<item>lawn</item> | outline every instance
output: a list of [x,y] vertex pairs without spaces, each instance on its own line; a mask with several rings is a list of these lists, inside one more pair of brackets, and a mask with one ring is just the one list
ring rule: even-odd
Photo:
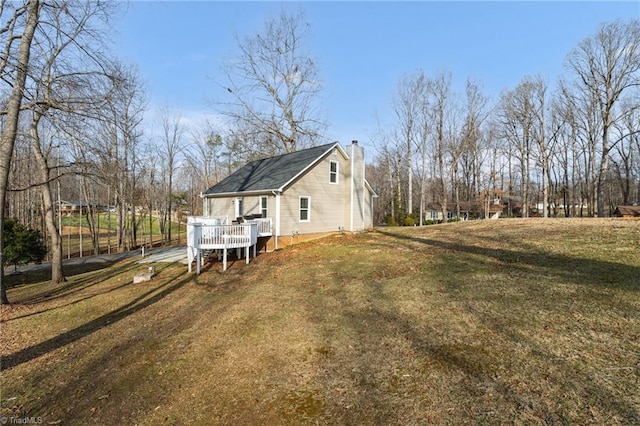
[[95,271],[78,271],[62,287],[34,282],[11,287],[8,297],[17,304],[2,308],[1,338],[2,370],[0,417],[39,417],[44,424],[156,425],[161,424],[356,424],[640,424],[640,222],[609,219],[507,219],[446,224],[419,228],[381,228],[370,234],[334,236],[261,255],[249,265],[237,261],[223,274],[219,264],[208,265],[201,276],[187,274],[185,265],[157,264],[157,276],[150,282],[132,285],[132,276],[148,267],[129,260]]

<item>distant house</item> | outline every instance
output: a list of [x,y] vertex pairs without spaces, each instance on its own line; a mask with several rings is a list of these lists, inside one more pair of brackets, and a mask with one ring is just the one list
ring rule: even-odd
[[69,201],[61,200],[59,203],[61,213],[65,216],[71,216],[81,214],[85,214],[87,210],[87,205],[83,201],[75,200]]
[[[454,202],[446,204],[447,220],[456,219],[464,220],[473,219],[484,218],[487,207],[485,204],[476,202],[461,202],[457,204]],[[427,203],[425,210],[426,219],[442,221],[444,219],[442,205],[441,203]],[[489,217],[494,218],[498,218],[502,212],[502,205],[498,203],[492,203],[488,205]],[[458,214],[458,206],[459,208],[459,217]]]
[[272,228],[267,247],[272,248],[330,233],[363,231],[373,228],[373,201],[377,195],[365,178],[365,166],[364,149],[355,141],[344,150],[337,142],[251,162],[201,194],[203,201],[203,215],[208,218],[221,218],[227,222],[269,218]]
[[98,211],[107,211],[108,207],[104,204],[99,202],[92,202],[88,204],[83,201],[77,200],[66,201],[64,200],[60,200],[59,203],[60,212],[65,216],[72,216],[82,214],[87,214],[90,206],[94,209]]
[[640,217],[640,206],[619,206],[615,209],[614,213],[616,217],[631,218]]

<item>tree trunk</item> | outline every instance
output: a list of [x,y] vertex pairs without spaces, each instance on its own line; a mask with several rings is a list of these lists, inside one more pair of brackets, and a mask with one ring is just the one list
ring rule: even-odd
[[41,117],[40,112],[34,111],[34,117],[31,123],[30,133],[32,141],[32,148],[36,161],[36,165],[39,171],[40,178],[43,183],[40,187],[42,198],[45,225],[50,238],[51,262],[51,283],[57,284],[65,281],[62,259],[62,241],[60,233],[61,230],[57,230],[53,198],[50,185],[50,171],[47,160],[42,151],[38,130],[38,126]]
[[605,215],[604,211],[605,205],[604,200],[604,180],[608,171],[609,151],[609,125],[607,122],[604,126],[602,139],[602,151],[600,164],[598,172],[596,192],[597,208],[597,213],[598,217],[604,217]]
[[20,39],[20,47],[18,52],[16,78],[13,82],[13,87],[6,106],[6,112],[0,147],[0,304],[9,304],[3,279],[4,273],[3,257],[4,245],[4,236],[3,227],[5,216],[5,205],[9,173],[13,150],[16,138],[20,111],[30,58],[31,45],[38,22],[40,9],[40,0],[30,0],[27,9],[27,16],[24,31]]

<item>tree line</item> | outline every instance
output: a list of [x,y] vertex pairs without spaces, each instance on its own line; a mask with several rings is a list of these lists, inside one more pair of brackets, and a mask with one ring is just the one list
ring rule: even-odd
[[[165,107],[151,117],[158,132],[149,133],[147,89],[134,64],[123,64],[108,48],[110,24],[119,14],[118,3],[25,0],[0,3],[0,48],[4,49],[0,62],[0,124],[3,138],[0,153],[0,222],[11,218],[46,235],[52,266],[52,282],[63,282],[60,200],[80,200],[94,253],[100,252],[100,217],[105,208],[115,219],[114,250],[129,250],[141,245],[175,241],[174,226],[183,211],[193,215],[201,214],[200,193],[250,160],[324,143],[327,123],[321,115],[321,74],[307,44],[310,28],[303,13],[282,13],[266,21],[263,28],[251,36],[236,35],[237,57],[218,73],[225,96],[211,101],[212,111],[225,119],[224,126],[207,121],[190,128],[179,112]],[[640,148],[638,107],[639,23],[635,21],[607,23],[568,54],[567,77],[552,87],[539,76],[525,76],[517,87],[506,91],[494,105],[479,84],[468,78],[463,93],[455,93],[452,74],[445,72],[430,77],[420,70],[402,77],[396,85],[391,123],[371,138],[378,152],[366,174],[379,194],[376,222],[416,217],[422,223],[428,202],[442,204],[489,200],[499,196],[521,200],[525,217],[533,199],[542,195],[544,216],[557,214],[558,206],[565,206],[566,215],[605,215],[614,204],[637,202]],[[5,287],[0,280],[0,301],[7,303]],[[586,202],[586,211],[569,208]]]
[[519,202],[524,218],[534,213],[544,216],[610,216],[616,206],[640,202],[640,178],[640,23],[636,20],[604,23],[595,34],[587,37],[567,55],[565,76],[553,84],[538,75],[524,76],[515,88],[507,88],[493,104],[482,91],[480,84],[468,78],[461,94],[454,91],[452,74],[446,71],[429,77],[422,70],[403,76],[398,82],[392,103],[394,115],[392,124],[383,128],[373,139],[379,153],[370,174],[382,196],[377,204],[379,212],[377,220],[401,223],[407,217],[423,220],[426,202],[436,202],[443,208],[443,218],[447,220],[447,203],[483,202],[500,198]]

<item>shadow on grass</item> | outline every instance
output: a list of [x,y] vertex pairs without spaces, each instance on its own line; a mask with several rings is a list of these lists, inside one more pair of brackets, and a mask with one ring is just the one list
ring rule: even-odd
[[[353,324],[365,324],[374,321],[379,324],[378,329],[391,335],[398,333],[408,339],[414,350],[439,364],[461,372],[470,379],[467,383],[459,383],[471,395],[476,394],[481,387],[491,383],[494,390],[518,412],[530,411],[547,424],[565,423],[570,421],[571,415],[566,410],[555,407],[555,401],[545,399],[535,392],[521,392],[509,378],[509,374],[504,378],[505,369],[517,377],[518,371],[511,371],[509,366],[511,361],[517,363],[524,360],[503,358],[490,342],[483,342],[482,346],[463,342],[444,342],[439,340],[437,331],[425,324],[418,325],[409,317],[395,309],[387,310],[374,308],[370,313],[355,312]],[[475,319],[505,338],[509,345],[523,345],[532,349],[530,356],[542,365],[552,364],[563,373],[556,377],[552,372],[536,372],[545,375],[546,379],[561,385],[568,392],[578,396],[584,403],[597,406],[606,411],[634,424],[640,421],[640,414],[634,406],[622,400],[611,391],[593,382],[592,377],[582,368],[557,357],[546,348],[528,339],[525,335],[493,321],[481,312],[468,312],[474,315]],[[372,297],[378,300],[386,300],[382,286],[379,282],[371,286]],[[496,375],[495,371],[503,371],[502,376]],[[537,376],[528,379],[539,380]]]
[[[530,338],[502,318],[464,305],[467,297],[441,281],[452,307],[464,306],[473,321],[494,332],[484,334],[500,336],[495,342],[484,340],[469,340],[458,335],[448,336],[450,330],[434,328],[432,324],[416,321],[416,317],[403,311],[403,307],[386,292],[386,279],[360,281],[360,277],[345,277],[341,264],[325,265],[333,277],[330,283],[311,274],[312,286],[301,286],[309,319],[318,327],[321,344],[327,348],[348,347],[349,358],[333,359],[330,348],[322,370],[329,371],[324,388],[336,388],[335,383],[353,383],[354,389],[345,403],[360,409],[347,411],[340,405],[333,406],[340,422],[392,424],[404,421],[401,417],[406,410],[416,410],[416,417],[433,415],[433,406],[421,406],[419,393],[446,389],[457,407],[456,412],[437,414],[450,417],[450,421],[481,422],[484,416],[497,415],[491,422],[532,421],[532,415],[541,422],[551,424],[566,424],[577,420],[572,410],[587,406],[593,407],[596,413],[614,417],[623,423],[636,424],[640,421],[640,414],[632,402],[620,398],[616,391],[594,381],[584,365],[560,358],[550,349]],[[523,262],[538,266],[538,262],[551,262],[556,273],[563,274],[563,265],[578,266],[592,261],[564,256],[489,249],[382,232],[397,242],[407,240],[458,252],[491,257],[506,262]],[[639,272],[637,267],[606,262],[596,262],[591,267],[615,274],[622,267],[626,280],[621,283],[604,283],[612,287],[628,289]],[[401,337],[417,356],[407,358],[405,353],[395,353],[397,348],[382,346],[380,342],[393,342]],[[567,276],[581,284],[602,285],[598,279],[584,272]],[[391,383],[387,375],[396,373],[398,364],[410,371],[405,382]],[[349,286],[364,286],[366,294],[353,300]],[[428,384],[440,371],[450,383],[439,382],[429,389]],[[463,266],[468,269],[485,262],[478,256],[474,256]],[[571,401],[565,404],[554,399],[554,395],[561,399],[563,395],[572,395]],[[531,387],[519,385],[524,379],[534,382]],[[321,282],[331,290],[323,291],[316,288]],[[491,389],[497,396],[484,395],[484,389]],[[441,259],[443,272],[447,269],[446,259]],[[423,306],[426,311],[430,309],[428,299]],[[447,418],[441,417],[437,422],[448,423]],[[327,312],[331,312],[333,320],[327,321]],[[530,350],[517,355],[523,347]],[[559,389],[550,393],[545,387]],[[456,379],[456,372],[466,379]],[[388,265],[380,264],[379,268],[384,269]],[[435,369],[435,376],[428,369]],[[581,419],[590,418],[588,413]]]
[[538,268],[551,269],[565,282],[573,282],[577,284],[585,284],[597,287],[606,287],[614,289],[623,289],[640,290],[640,267],[626,264],[582,258],[550,253],[489,248],[454,243],[378,230],[382,234],[391,238],[419,243],[425,246],[492,258],[504,263],[518,265],[527,264]]
[[[227,344],[214,343],[201,333],[203,324],[210,324],[214,328],[218,318],[246,297],[246,285],[238,281],[249,268],[240,268],[234,274],[184,274],[177,278],[183,280],[174,286],[164,288],[165,296],[173,293],[152,307],[140,312],[108,330],[109,336],[103,341],[94,343],[104,332],[92,336],[81,345],[68,348],[74,359],[71,367],[65,357],[56,357],[47,368],[40,368],[28,375],[20,386],[30,391],[30,405],[21,416],[36,416],[47,411],[52,418],[67,424],[126,424],[132,417],[132,411],[138,419],[152,418],[159,408],[179,404],[185,391],[192,379],[210,374],[204,367],[184,363],[184,359],[194,354],[192,346],[199,348],[209,345],[209,357],[222,357]],[[188,411],[196,418],[199,413],[190,401]],[[138,326],[127,325],[133,318]],[[174,421],[166,420],[167,424],[181,424]],[[49,373],[60,369],[64,372]],[[150,422],[141,420],[142,425]],[[219,388],[211,392],[220,392]],[[69,403],[71,394],[73,401]]]
[[194,280],[194,276],[188,275],[182,280],[174,284],[170,282],[164,283],[139,296],[128,303],[112,311],[74,329],[67,331],[47,340],[21,350],[3,357],[1,367],[4,369],[9,369],[39,357],[78,340],[99,330],[123,319],[159,301],[180,288],[190,281]]
[[[3,279],[8,289],[41,282],[46,281],[51,279],[51,266],[43,264],[34,269],[16,274],[9,273],[3,277]],[[66,264],[63,266],[64,274],[67,278],[86,273],[92,272],[111,267],[125,259],[115,259],[106,261],[85,263],[81,264]]]
[[[44,309],[39,310],[22,315],[15,316],[11,318],[0,321],[1,322],[8,322],[23,318],[25,318],[44,313],[52,310],[56,310],[71,306],[90,299],[103,295],[107,294],[125,287],[131,285],[131,282],[126,282],[121,284],[95,293],[72,301],[61,305],[57,305]],[[90,285],[98,284],[99,283],[94,283]]]
[[[29,285],[37,285],[38,289],[31,294],[23,298],[18,298],[17,303],[30,304],[34,304],[46,301],[50,301],[62,296],[66,296],[98,284],[113,277],[133,269],[136,265],[130,262],[123,261],[123,259],[113,259],[115,260],[102,262],[79,264],[81,265],[65,265],[64,268],[65,275],[68,279],[64,282],[56,284],[50,283],[51,273],[50,265],[49,267],[44,266],[35,270],[25,272],[20,275],[10,277],[11,279],[6,281],[8,289],[22,287]],[[73,276],[104,270],[104,272],[77,279],[72,279]],[[11,303],[17,302],[12,297]],[[121,262],[121,265],[113,266]]]

